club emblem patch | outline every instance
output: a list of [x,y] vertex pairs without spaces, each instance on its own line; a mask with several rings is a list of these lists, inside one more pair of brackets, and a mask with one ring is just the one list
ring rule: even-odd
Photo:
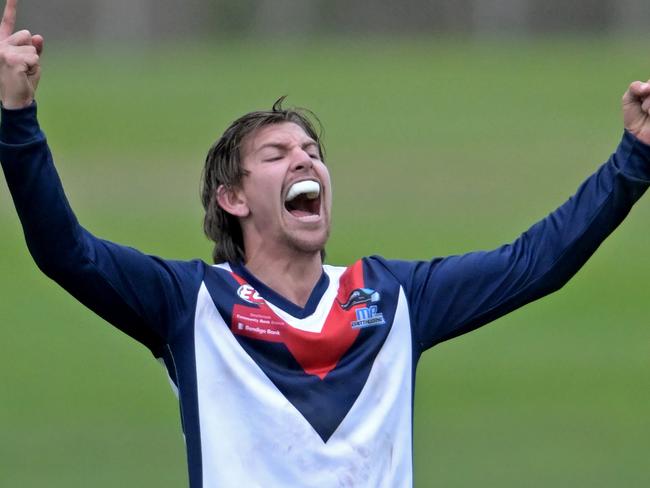
[[349,296],[345,303],[338,303],[344,310],[348,310],[352,307],[359,304],[368,303],[375,303],[379,301],[380,297],[379,293],[372,289],[368,288],[357,288],[352,291]]

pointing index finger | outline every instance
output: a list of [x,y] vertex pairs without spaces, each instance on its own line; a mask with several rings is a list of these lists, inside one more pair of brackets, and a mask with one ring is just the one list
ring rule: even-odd
[[5,8],[3,14],[2,20],[0,23],[0,40],[4,40],[12,34],[15,26],[16,16],[16,8],[17,0],[6,0]]

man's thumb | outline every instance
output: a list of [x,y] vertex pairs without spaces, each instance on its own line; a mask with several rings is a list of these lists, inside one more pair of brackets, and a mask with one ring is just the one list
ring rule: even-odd
[[31,41],[36,50],[38,55],[41,55],[42,52],[44,47],[44,38],[40,35],[33,35]]

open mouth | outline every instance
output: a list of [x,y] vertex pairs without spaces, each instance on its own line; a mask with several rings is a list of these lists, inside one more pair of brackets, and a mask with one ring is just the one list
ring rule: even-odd
[[318,216],[320,213],[320,187],[319,183],[313,180],[305,180],[293,184],[287,193],[284,204],[287,211],[293,216],[299,218],[313,216]]

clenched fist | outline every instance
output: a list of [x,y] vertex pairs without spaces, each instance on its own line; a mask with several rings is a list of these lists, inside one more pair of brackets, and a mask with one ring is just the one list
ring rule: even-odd
[[28,30],[23,30],[13,33],[16,17],[16,6],[17,0],[7,0],[0,27],[0,98],[4,107],[10,109],[22,108],[32,103],[40,77],[40,57],[43,47],[43,36],[33,35]]
[[640,140],[646,144],[650,144],[650,80],[647,82],[636,81],[632,83],[624,95],[622,99],[624,124],[625,128]]

